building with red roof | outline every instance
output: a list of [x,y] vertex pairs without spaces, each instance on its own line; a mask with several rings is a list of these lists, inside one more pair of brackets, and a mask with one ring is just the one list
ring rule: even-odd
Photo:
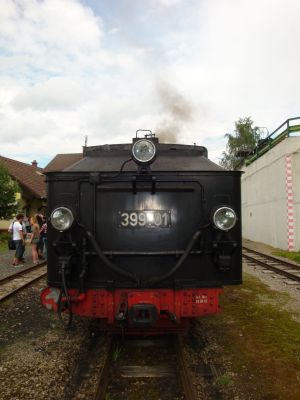
[[[2,156],[0,156],[0,164],[4,166],[10,174],[11,178],[17,182],[21,190],[17,195],[17,198],[20,202],[20,212],[23,212],[27,217],[38,213],[44,213],[46,205],[47,194],[46,189],[45,177],[43,174],[43,169],[38,166],[35,160],[30,164],[28,164]],[[0,221],[0,229],[6,230],[9,223],[9,221]]]

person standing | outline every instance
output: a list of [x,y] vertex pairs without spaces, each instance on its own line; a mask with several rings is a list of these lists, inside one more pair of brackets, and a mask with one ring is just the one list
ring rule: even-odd
[[[37,251],[39,259],[43,259],[43,250],[44,244],[43,239],[41,234],[40,237],[38,244],[37,242]],[[41,230],[44,222],[43,221],[43,217],[41,214],[37,214],[35,215],[36,221],[37,225],[38,223],[39,229],[40,230]]]
[[22,223],[24,216],[23,214],[17,214],[16,216],[16,220],[11,224],[8,230],[8,231],[12,233],[14,244],[15,242],[16,249],[14,257],[12,264],[15,266],[22,266],[23,254],[24,254],[25,246],[25,238],[23,232],[23,227]]
[[39,263],[39,259],[37,247],[39,243],[40,239],[40,229],[36,216],[32,216],[34,217],[31,217],[31,234],[30,241],[32,253],[32,260],[34,265],[38,264]]
[[26,247],[26,241],[27,233],[25,223],[25,216],[21,223],[23,231],[23,236],[24,240],[23,249],[22,259],[22,263],[26,263],[25,255]]
[[26,234],[31,232],[31,227],[29,219],[27,216],[25,216],[23,221],[23,225],[24,225],[26,230]]
[[42,249],[43,253],[42,253],[44,258],[47,258],[47,221],[46,217],[43,217],[43,224],[40,230],[40,235],[43,245]]

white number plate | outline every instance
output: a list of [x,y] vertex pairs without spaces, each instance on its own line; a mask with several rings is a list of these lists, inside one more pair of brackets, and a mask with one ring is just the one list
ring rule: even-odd
[[171,228],[171,212],[162,210],[152,210],[150,211],[118,211],[118,226],[121,228]]

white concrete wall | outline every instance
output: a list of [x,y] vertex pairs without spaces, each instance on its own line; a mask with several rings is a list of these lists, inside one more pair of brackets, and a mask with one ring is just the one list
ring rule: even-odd
[[300,137],[291,137],[286,139],[248,166],[244,168],[245,172],[242,177],[242,207],[243,229],[243,237],[252,240],[264,243],[282,249],[287,249],[287,210],[285,158],[286,154],[292,154],[293,180],[295,243],[296,251],[300,250]]
[[[298,152],[294,152],[293,155],[292,159],[293,173],[293,195],[294,215],[295,240],[295,246],[297,251],[300,251],[300,152],[298,149]],[[300,145],[300,143],[298,148],[299,150]]]

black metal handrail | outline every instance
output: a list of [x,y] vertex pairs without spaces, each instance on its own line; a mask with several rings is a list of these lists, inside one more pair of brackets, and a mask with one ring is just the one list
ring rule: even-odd
[[[300,132],[300,117],[294,117],[288,119],[284,122],[269,135],[258,144],[248,155],[244,163],[248,166],[254,161],[265,153],[280,142],[285,138],[290,136],[294,132]],[[290,122],[298,120],[298,124],[293,124]]]

